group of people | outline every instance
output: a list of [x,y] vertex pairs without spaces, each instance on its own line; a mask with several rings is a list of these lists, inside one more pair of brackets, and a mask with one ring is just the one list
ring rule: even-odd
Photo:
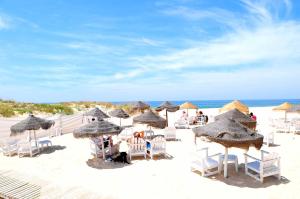
[[[203,112],[201,111],[196,111],[196,116],[192,118],[192,123],[194,124],[201,123],[205,123],[205,125],[208,121],[208,116],[203,114]],[[188,121],[189,120],[188,115],[186,111],[183,111],[182,114],[181,118],[179,119],[184,120]]]

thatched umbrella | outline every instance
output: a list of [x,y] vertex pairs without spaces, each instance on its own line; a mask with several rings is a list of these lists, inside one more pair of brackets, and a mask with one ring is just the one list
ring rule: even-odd
[[95,117],[99,120],[102,120],[106,118],[109,118],[109,116],[98,108],[97,107],[91,110],[84,114],[87,116],[90,116]]
[[28,130],[29,132],[29,139],[31,139],[31,132],[33,129],[34,133],[34,137],[36,146],[37,146],[36,132],[34,131],[41,129],[47,130],[48,129],[52,127],[55,123],[53,120],[48,120],[37,117],[36,117],[33,115],[29,115],[26,119],[21,121],[14,125],[10,127],[11,132],[10,136],[14,136],[18,134],[20,134]]
[[225,154],[224,159],[225,163],[224,170],[224,177],[227,177],[227,168],[228,152],[228,148],[233,147],[241,148],[247,150],[248,150],[250,146],[254,146],[258,149],[262,148],[263,140],[263,136],[248,128],[244,126],[238,122],[232,119],[224,118],[208,124],[204,126],[193,128],[193,132],[195,133],[195,137],[204,136],[211,140],[224,146],[225,148]]
[[150,108],[150,105],[146,104],[147,103],[140,101],[136,101],[138,102],[134,102],[132,105],[132,107],[135,111],[136,110],[143,112],[145,110]]
[[284,111],[285,115],[285,120],[286,122],[287,114],[287,109],[288,111],[291,107],[292,108],[293,105],[287,102],[283,103],[282,104],[278,106],[273,108],[274,111]]
[[256,121],[252,119],[248,116],[241,112],[237,109],[234,109],[227,112],[221,114],[215,117],[215,120],[218,120],[226,118],[228,119],[232,119],[236,121],[249,128],[254,130],[256,127]]
[[124,119],[129,118],[129,114],[127,113],[122,109],[116,109],[114,110],[109,112],[109,116],[110,115],[114,117],[120,118],[120,127],[121,125],[121,121],[122,117]]
[[105,159],[105,154],[103,138],[104,135],[118,135],[121,131],[121,127],[107,121],[102,120],[100,121],[94,121],[79,128],[74,130],[73,135],[76,138],[88,138],[99,137],[100,135],[102,142],[102,147],[103,159]]
[[166,126],[168,126],[168,112],[177,112],[175,111],[179,110],[179,106],[175,105],[174,106],[171,102],[167,101],[163,103],[154,110],[159,111],[161,111],[165,109],[166,111]]
[[225,105],[219,110],[221,114],[222,113],[233,109],[237,109],[242,112],[246,114],[249,114],[249,110],[248,106],[247,106],[238,100],[235,100]]
[[187,114],[188,112],[188,110],[191,109],[199,109],[199,107],[189,102],[186,102],[180,105],[180,109],[187,109]]
[[133,123],[138,123],[149,124],[147,125],[160,128],[164,128],[166,125],[166,120],[163,118],[154,113],[152,110],[150,110],[140,115],[133,118]]
[[287,108],[287,112],[289,112],[300,113],[300,105],[299,104],[297,105],[292,105],[288,110]]

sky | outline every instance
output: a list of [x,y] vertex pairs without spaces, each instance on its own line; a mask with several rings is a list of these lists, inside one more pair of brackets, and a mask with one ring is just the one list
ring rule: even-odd
[[25,0],[0,0],[0,98],[31,102],[89,101],[94,100],[100,101],[169,100],[262,99],[293,99],[300,98],[299,88],[300,84],[300,11],[300,1],[284,0],[147,0],[140,1],[132,0],[71,0]]

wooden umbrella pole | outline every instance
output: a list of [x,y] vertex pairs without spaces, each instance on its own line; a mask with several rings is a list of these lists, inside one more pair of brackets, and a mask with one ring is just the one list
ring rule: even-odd
[[166,127],[168,127],[168,112],[166,108]]
[[102,143],[102,150],[103,160],[105,160],[105,155],[104,142],[104,138],[102,135],[101,139]]
[[120,119],[120,128],[121,126],[121,117]]
[[228,177],[227,173],[228,163],[228,149],[226,146],[225,150],[224,161],[224,177],[227,178]]
[[40,151],[37,143],[36,135],[36,131],[34,129],[34,133],[35,145],[38,149],[38,151]]

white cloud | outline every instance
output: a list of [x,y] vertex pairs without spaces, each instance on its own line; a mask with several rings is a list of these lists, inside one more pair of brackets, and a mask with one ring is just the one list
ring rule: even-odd
[[0,30],[3,29],[8,29],[10,27],[9,22],[9,20],[5,17],[0,15]]

